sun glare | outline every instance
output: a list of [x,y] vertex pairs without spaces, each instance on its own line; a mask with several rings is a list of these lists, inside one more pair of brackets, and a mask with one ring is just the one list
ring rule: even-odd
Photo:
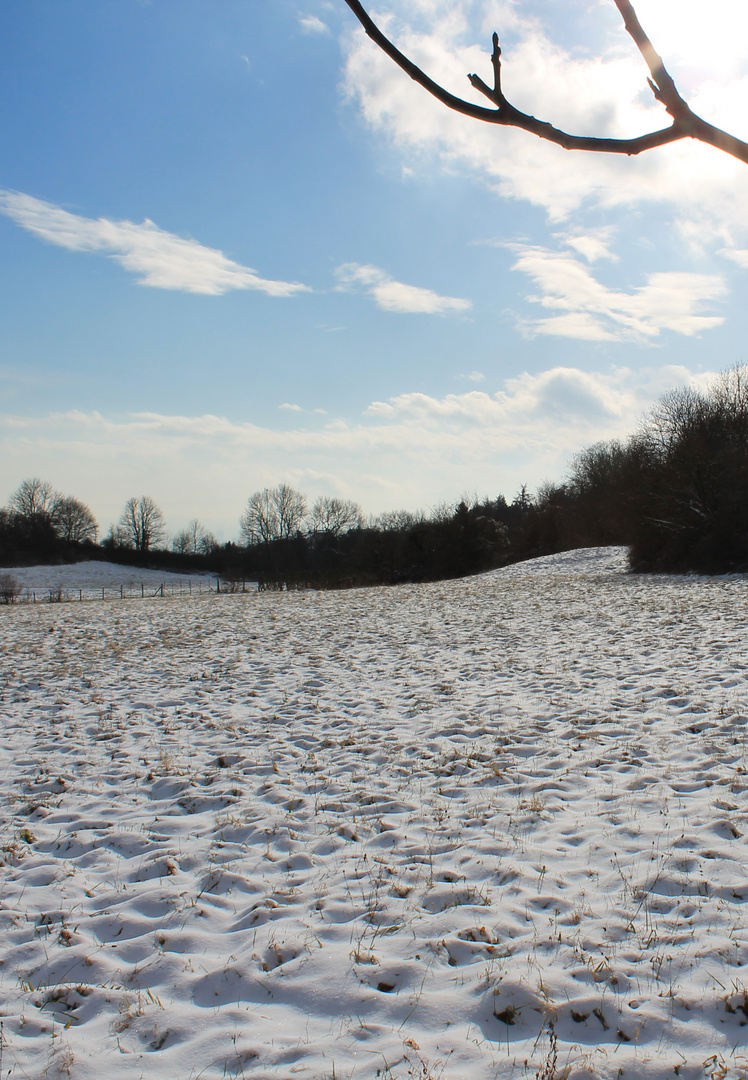
[[640,19],[652,41],[667,63],[684,65],[696,69],[707,77],[723,79],[738,76],[748,68],[744,44],[748,33],[748,7],[743,0],[712,0],[707,11],[701,0],[638,0],[635,6]]

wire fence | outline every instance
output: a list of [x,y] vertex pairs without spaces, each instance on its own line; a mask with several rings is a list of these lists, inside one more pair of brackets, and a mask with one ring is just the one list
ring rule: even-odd
[[38,604],[80,602],[84,601],[186,596],[190,595],[252,593],[258,590],[258,581],[200,578],[173,582],[154,583],[154,582],[76,585],[72,584],[61,584],[26,586],[21,584],[0,581],[0,604]]

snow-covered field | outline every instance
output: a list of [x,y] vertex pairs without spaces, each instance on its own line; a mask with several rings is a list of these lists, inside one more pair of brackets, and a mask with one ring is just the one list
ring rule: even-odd
[[461,581],[336,593],[251,594],[0,608],[0,795],[3,806],[0,997],[3,1078],[206,1080],[229,1077],[329,1080],[480,1080],[495,1077],[687,1078],[748,1076],[747,579],[647,578],[626,574],[623,552],[611,549],[563,555]]
[[0,575],[10,575],[20,587],[19,601],[24,602],[35,600],[40,603],[53,598],[60,601],[152,595],[162,591],[172,595],[192,591],[208,591],[216,588],[215,574],[185,574],[117,564],[105,561],[87,561],[76,563],[0,568]]

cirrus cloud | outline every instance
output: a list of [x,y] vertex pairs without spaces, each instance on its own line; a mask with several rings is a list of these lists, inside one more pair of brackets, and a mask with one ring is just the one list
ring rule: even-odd
[[587,266],[569,251],[555,251],[538,245],[508,244],[517,256],[513,268],[529,276],[539,292],[528,298],[555,313],[545,318],[524,321],[523,327],[527,333],[600,341],[652,341],[664,330],[689,336],[722,325],[722,316],[702,314],[702,307],[723,297],[728,290],[722,276],[678,271],[650,273],[646,278],[646,283],[631,291],[611,288],[598,280]]
[[110,257],[128,271],[137,274],[137,284],[158,288],[211,295],[219,295],[231,290],[257,290],[271,296],[283,297],[309,290],[304,284],[264,279],[254,270],[231,260],[220,251],[161,229],[148,219],[139,224],[127,220],[93,219],[67,211],[56,205],[19,192],[0,189],[0,211],[23,228],[47,242],[74,251],[93,253]]
[[381,310],[397,313],[436,314],[465,311],[473,307],[470,300],[440,295],[426,288],[410,285],[395,280],[377,266],[354,263],[347,263],[337,267],[336,276],[339,282],[338,291],[347,291],[360,287],[371,295]]
[[301,28],[304,33],[311,34],[321,34],[325,35],[330,33],[329,27],[317,16],[312,14],[300,17],[299,22]]

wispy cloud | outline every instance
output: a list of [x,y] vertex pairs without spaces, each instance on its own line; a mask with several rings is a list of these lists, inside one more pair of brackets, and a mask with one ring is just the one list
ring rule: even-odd
[[610,245],[614,230],[614,226],[606,226],[598,229],[574,230],[555,234],[555,238],[559,240],[582,256],[589,263],[594,263],[604,259],[618,262],[618,257],[611,249]]
[[304,284],[264,279],[254,270],[231,260],[220,251],[163,230],[147,219],[139,224],[126,220],[116,221],[105,218],[93,219],[69,212],[58,206],[22,193],[0,189],[0,211],[28,231],[48,242],[71,250],[108,256],[137,276],[138,283],[146,286],[192,293],[219,295],[231,290],[259,290],[271,296],[285,297],[309,289]]
[[702,307],[719,299],[727,292],[722,276],[682,272],[660,272],[647,275],[645,284],[631,291],[610,288],[599,281],[584,263],[569,251],[554,251],[544,247],[524,244],[509,244],[517,256],[513,268],[529,276],[538,290],[529,299],[556,313],[544,318],[526,321],[523,326],[527,333],[599,341],[645,341],[657,338],[663,330],[690,336],[721,325],[724,320],[720,316],[701,314]]
[[349,290],[360,287],[370,294],[381,309],[389,312],[402,313],[437,314],[466,311],[473,306],[470,300],[440,295],[429,289],[406,284],[393,279],[385,272],[376,266],[353,263],[346,263],[337,268],[336,273],[340,290]]
[[309,34],[329,34],[331,29],[318,17],[314,15],[307,15],[300,17],[299,21],[302,31]]
[[744,249],[736,249],[724,248],[719,253],[734,262],[743,269],[748,269],[748,250]]

